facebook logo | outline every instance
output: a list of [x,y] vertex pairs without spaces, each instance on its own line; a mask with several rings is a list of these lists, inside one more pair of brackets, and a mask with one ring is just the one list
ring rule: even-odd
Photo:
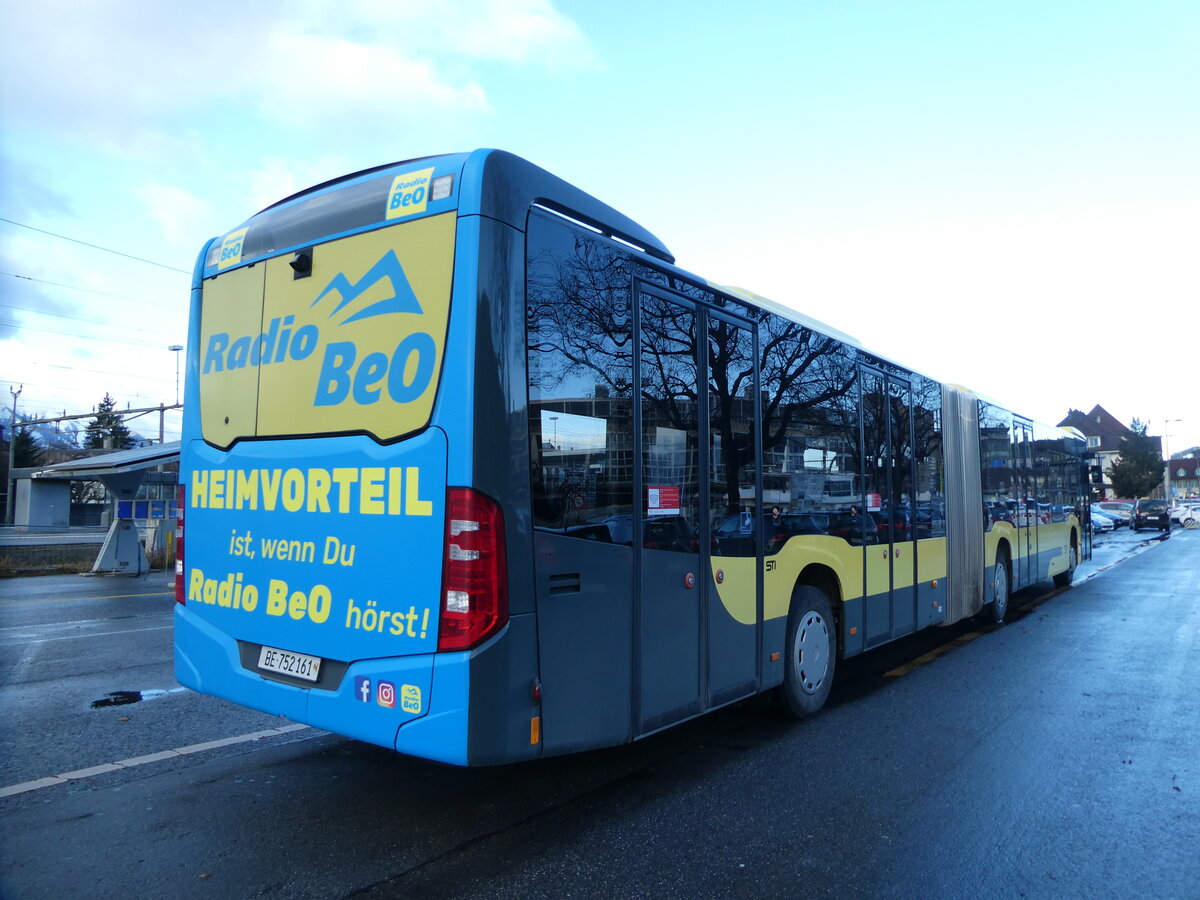
[[363,676],[355,676],[354,688],[356,699],[362,702],[370,702],[371,698],[371,679]]

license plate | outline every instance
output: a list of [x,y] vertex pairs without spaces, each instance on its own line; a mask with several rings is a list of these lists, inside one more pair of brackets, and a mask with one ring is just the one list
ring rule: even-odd
[[318,679],[321,658],[291,652],[266,646],[262,646],[260,653],[258,668],[314,682]]

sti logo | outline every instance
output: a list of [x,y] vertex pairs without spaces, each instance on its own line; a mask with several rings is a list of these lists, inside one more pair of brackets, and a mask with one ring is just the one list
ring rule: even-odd
[[371,694],[371,679],[363,676],[356,676],[354,684],[355,698],[361,702],[370,702]]
[[394,683],[386,681],[379,681],[377,687],[377,704],[386,708],[394,708],[396,704],[396,689]]

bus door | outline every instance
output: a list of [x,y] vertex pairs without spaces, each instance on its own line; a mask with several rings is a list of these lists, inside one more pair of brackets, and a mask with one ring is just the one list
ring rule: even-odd
[[1037,526],[1039,513],[1034,475],[1033,442],[1032,423],[1014,418],[1013,427],[1013,463],[1019,490],[1016,515],[1017,545],[1012,563],[1013,571],[1013,590],[1030,585],[1036,578],[1035,573],[1037,553]]
[[861,373],[864,450],[864,483],[868,518],[863,533],[865,561],[866,634],[865,645],[870,647],[916,630],[916,579],[915,500],[913,494],[915,479],[915,455],[913,451],[912,390],[909,381],[865,368]]
[[[639,291],[639,363],[637,405],[640,465],[634,479],[640,499],[636,512],[638,605],[635,699],[638,705],[637,733],[646,733],[727,700],[741,689],[752,693],[757,677],[759,547],[756,527],[749,528],[744,545],[729,548],[741,557],[725,566],[714,543],[713,517],[722,518],[735,504],[758,512],[756,441],[733,457],[726,457],[728,433],[755,421],[753,382],[741,381],[749,390],[731,397],[725,383],[731,368],[753,377],[753,333],[670,292],[642,285]],[[732,618],[722,599],[727,593],[749,598],[749,621],[743,625]],[[718,340],[727,348],[752,348],[743,365],[719,360]],[[713,560],[722,574],[723,585],[717,585]],[[710,356],[719,368],[709,377]]]
[[707,606],[708,684],[707,706],[716,706],[754,692],[757,686],[761,613],[760,577],[762,570],[761,488],[758,477],[758,424],[755,400],[758,396],[755,361],[757,357],[754,332],[745,324],[709,309],[706,314],[708,345],[706,365],[708,384],[708,459],[709,511],[706,519],[721,535],[708,538],[708,549],[713,554]]

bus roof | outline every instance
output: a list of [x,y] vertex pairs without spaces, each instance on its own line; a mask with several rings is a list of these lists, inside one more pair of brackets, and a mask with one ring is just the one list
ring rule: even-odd
[[[443,196],[429,195],[421,204],[419,215],[432,215],[457,209],[459,216],[482,215],[524,231],[530,207],[541,206],[568,217],[609,237],[617,239],[672,265],[675,257],[657,237],[624,214],[539,167],[510,153],[486,148],[470,152],[421,157],[370,168],[318,184],[268,206],[211,243],[202,265],[206,276],[270,256],[303,248],[310,244],[382,227],[394,222],[387,206],[398,178],[410,173],[431,183],[445,179],[452,187]],[[237,247],[233,255],[223,251],[229,246]]]
[[857,349],[865,349],[858,339],[839,329],[807,315],[797,310],[748,290],[737,286],[729,286],[708,282],[713,287],[726,293],[743,298],[771,313],[791,320],[801,325],[819,332]]

